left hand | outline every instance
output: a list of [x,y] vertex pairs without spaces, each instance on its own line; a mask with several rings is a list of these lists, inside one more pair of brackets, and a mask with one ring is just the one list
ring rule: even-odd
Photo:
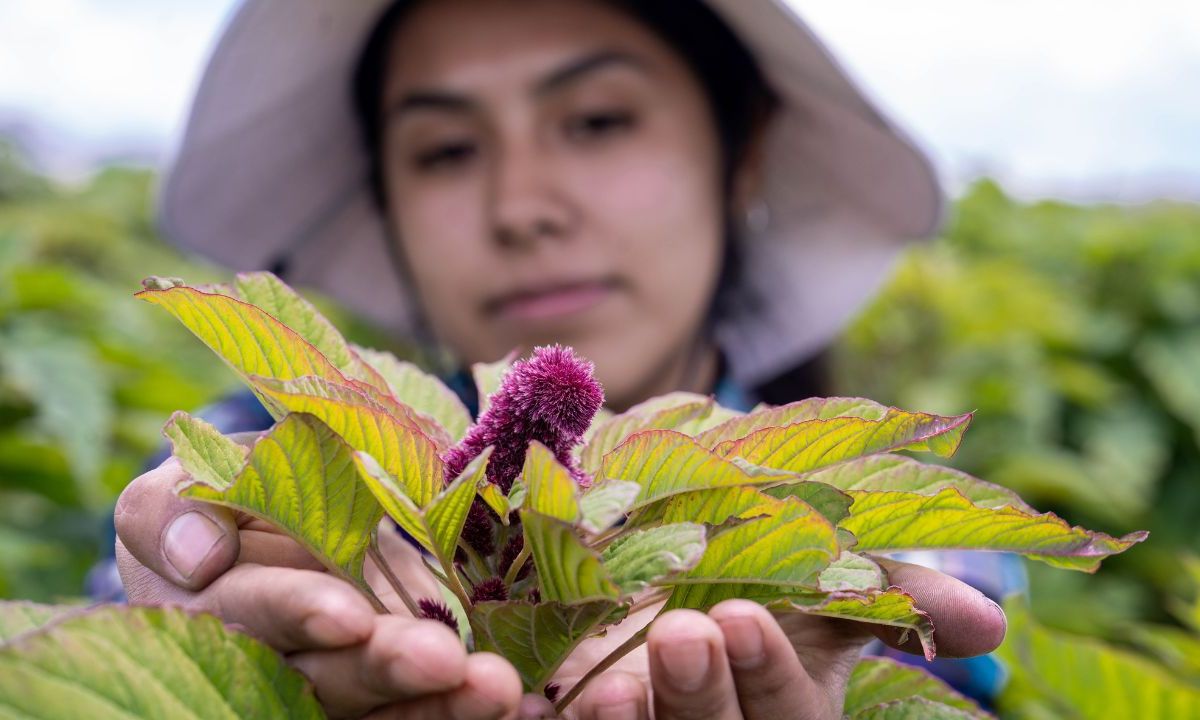
[[[876,636],[892,647],[919,653],[920,646],[914,633],[904,645],[897,644],[900,629],[794,613],[775,616],[756,603],[732,599],[716,606],[706,614],[690,610],[671,611],[654,620],[646,644],[593,680],[566,712],[566,717],[581,720],[679,720],[701,718],[716,720],[831,720],[841,719],[847,681],[864,645]],[[920,566],[883,560],[891,584],[902,586],[933,619],[939,657],[967,657],[987,653],[1002,642],[1006,625],[1001,609],[975,589],[950,576]],[[594,664],[645,624],[632,616],[611,630],[606,637],[585,641],[555,676],[565,691]],[[539,701],[526,697],[521,717],[538,717]],[[543,717],[553,717],[551,708],[543,702]],[[639,613],[652,618],[656,607]]]

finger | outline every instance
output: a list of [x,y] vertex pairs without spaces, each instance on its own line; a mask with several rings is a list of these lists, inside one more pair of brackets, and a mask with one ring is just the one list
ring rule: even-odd
[[831,711],[832,703],[827,690],[819,687],[802,665],[787,635],[769,612],[757,603],[744,600],[730,600],[717,604],[708,615],[717,622],[723,634],[726,652],[742,714],[748,720],[772,718],[828,718],[838,714]]
[[462,686],[449,692],[395,704],[376,710],[362,720],[509,720],[515,718],[521,697],[521,682],[515,670],[509,663],[498,656],[488,653],[474,653],[467,657],[466,676]]
[[175,487],[188,476],[173,458],[133,480],[120,495],[113,515],[117,534],[131,556],[155,573],[181,588],[196,590],[204,588],[234,563],[238,556],[240,545],[237,526],[232,512],[223,507],[182,499],[175,494]]
[[337,648],[365,641],[371,635],[376,615],[368,601],[347,583],[322,572],[244,564],[238,564],[187,603],[192,608],[211,612],[226,622],[240,625],[249,633],[281,652]]
[[249,563],[279,567],[325,571],[325,566],[297,542],[261,521],[255,520],[254,524],[243,524],[240,529],[240,552],[238,558],[238,563]]
[[[913,596],[916,606],[929,614],[935,628],[934,637],[938,656],[952,658],[971,657],[993,651],[1002,641],[1006,631],[1006,620],[1002,609],[978,590],[955,578],[935,570],[912,564],[877,558],[877,562],[887,571],[890,584],[899,586]],[[918,654],[922,653],[919,639],[912,633],[905,643],[900,643],[901,629],[882,626],[872,626],[872,631],[885,643],[892,647]]]
[[519,720],[538,720],[553,719],[558,717],[553,705],[544,695],[533,693],[527,693],[521,698],[518,708],[517,716]]
[[449,691],[459,687],[466,680],[467,654],[458,636],[439,622],[396,616],[377,616],[369,641],[343,649],[298,653],[291,656],[288,661],[312,681],[318,698],[331,717],[357,717],[379,706]]
[[673,610],[653,621],[647,639],[656,720],[679,720],[695,718],[709,718],[713,720],[740,720],[733,681],[727,661],[723,635],[716,623],[705,614],[692,610]]
[[585,689],[577,702],[578,720],[649,720],[649,706],[646,687],[638,678],[631,674],[623,672],[608,672],[594,679]]

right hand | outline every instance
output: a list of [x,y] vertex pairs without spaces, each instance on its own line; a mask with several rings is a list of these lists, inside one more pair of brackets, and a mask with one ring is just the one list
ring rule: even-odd
[[[368,561],[367,578],[393,614],[380,616],[352,586],[326,573],[322,565],[293,540],[262,521],[219,506],[178,498],[173,489],[188,476],[174,458],[136,479],[121,494],[115,510],[117,564],[131,605],[177,604],[193,610],[210,612],[251,634],[287,656],[288,661],[312,681],[317,696],[332,718],[453,718],[457,720],[486,720],[515,717],[521,698],[520,678],[508,662],[491,653],[468,653],[453,632],[440,622],[413,618]],[[440,597],[436,581],[425,569],[416,550],[396,534],[381,527],[380,546],[396,574],[415,597]]]

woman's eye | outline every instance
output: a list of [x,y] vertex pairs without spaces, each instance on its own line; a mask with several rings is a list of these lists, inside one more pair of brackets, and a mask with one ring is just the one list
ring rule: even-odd
[[566,123],[566,132],[569,138],[584,140],[602,138],[624,132],[633,127],[635,120],[631,113],[622,111],[599,112],[583,113],[569,118]]
[[455,168],[463,165],[475,156],[476,152],[475,144],[468,142],[450,142],[433,146],[417,153],[414,159],[414,164],[419,171],[432,171]]

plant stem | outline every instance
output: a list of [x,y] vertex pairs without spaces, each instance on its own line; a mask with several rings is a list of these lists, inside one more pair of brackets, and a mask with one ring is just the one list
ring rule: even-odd
[[627,616],[630,616],[648,607],[666,600],[672,592],[673,588],[660,588],[639,600],[630,606]]
[[644,643],[649,631],[649,624],[628,639],[587,672],[555,706],[556,713],[561,715],[565,709],[583,690],[587,683],[609,668],[627,654]]
[[531,553],[531,545],[527,542],[511,564],[504,578],[504,582],[505,586],[511,588],[515,582],[520,571],[527,561]]
[[394,573],[378,548],[373,542],[368,548],[369,556],[388,582],[391,587],[401,599],[414,618],[421,618],[422,614],[418,605]]

